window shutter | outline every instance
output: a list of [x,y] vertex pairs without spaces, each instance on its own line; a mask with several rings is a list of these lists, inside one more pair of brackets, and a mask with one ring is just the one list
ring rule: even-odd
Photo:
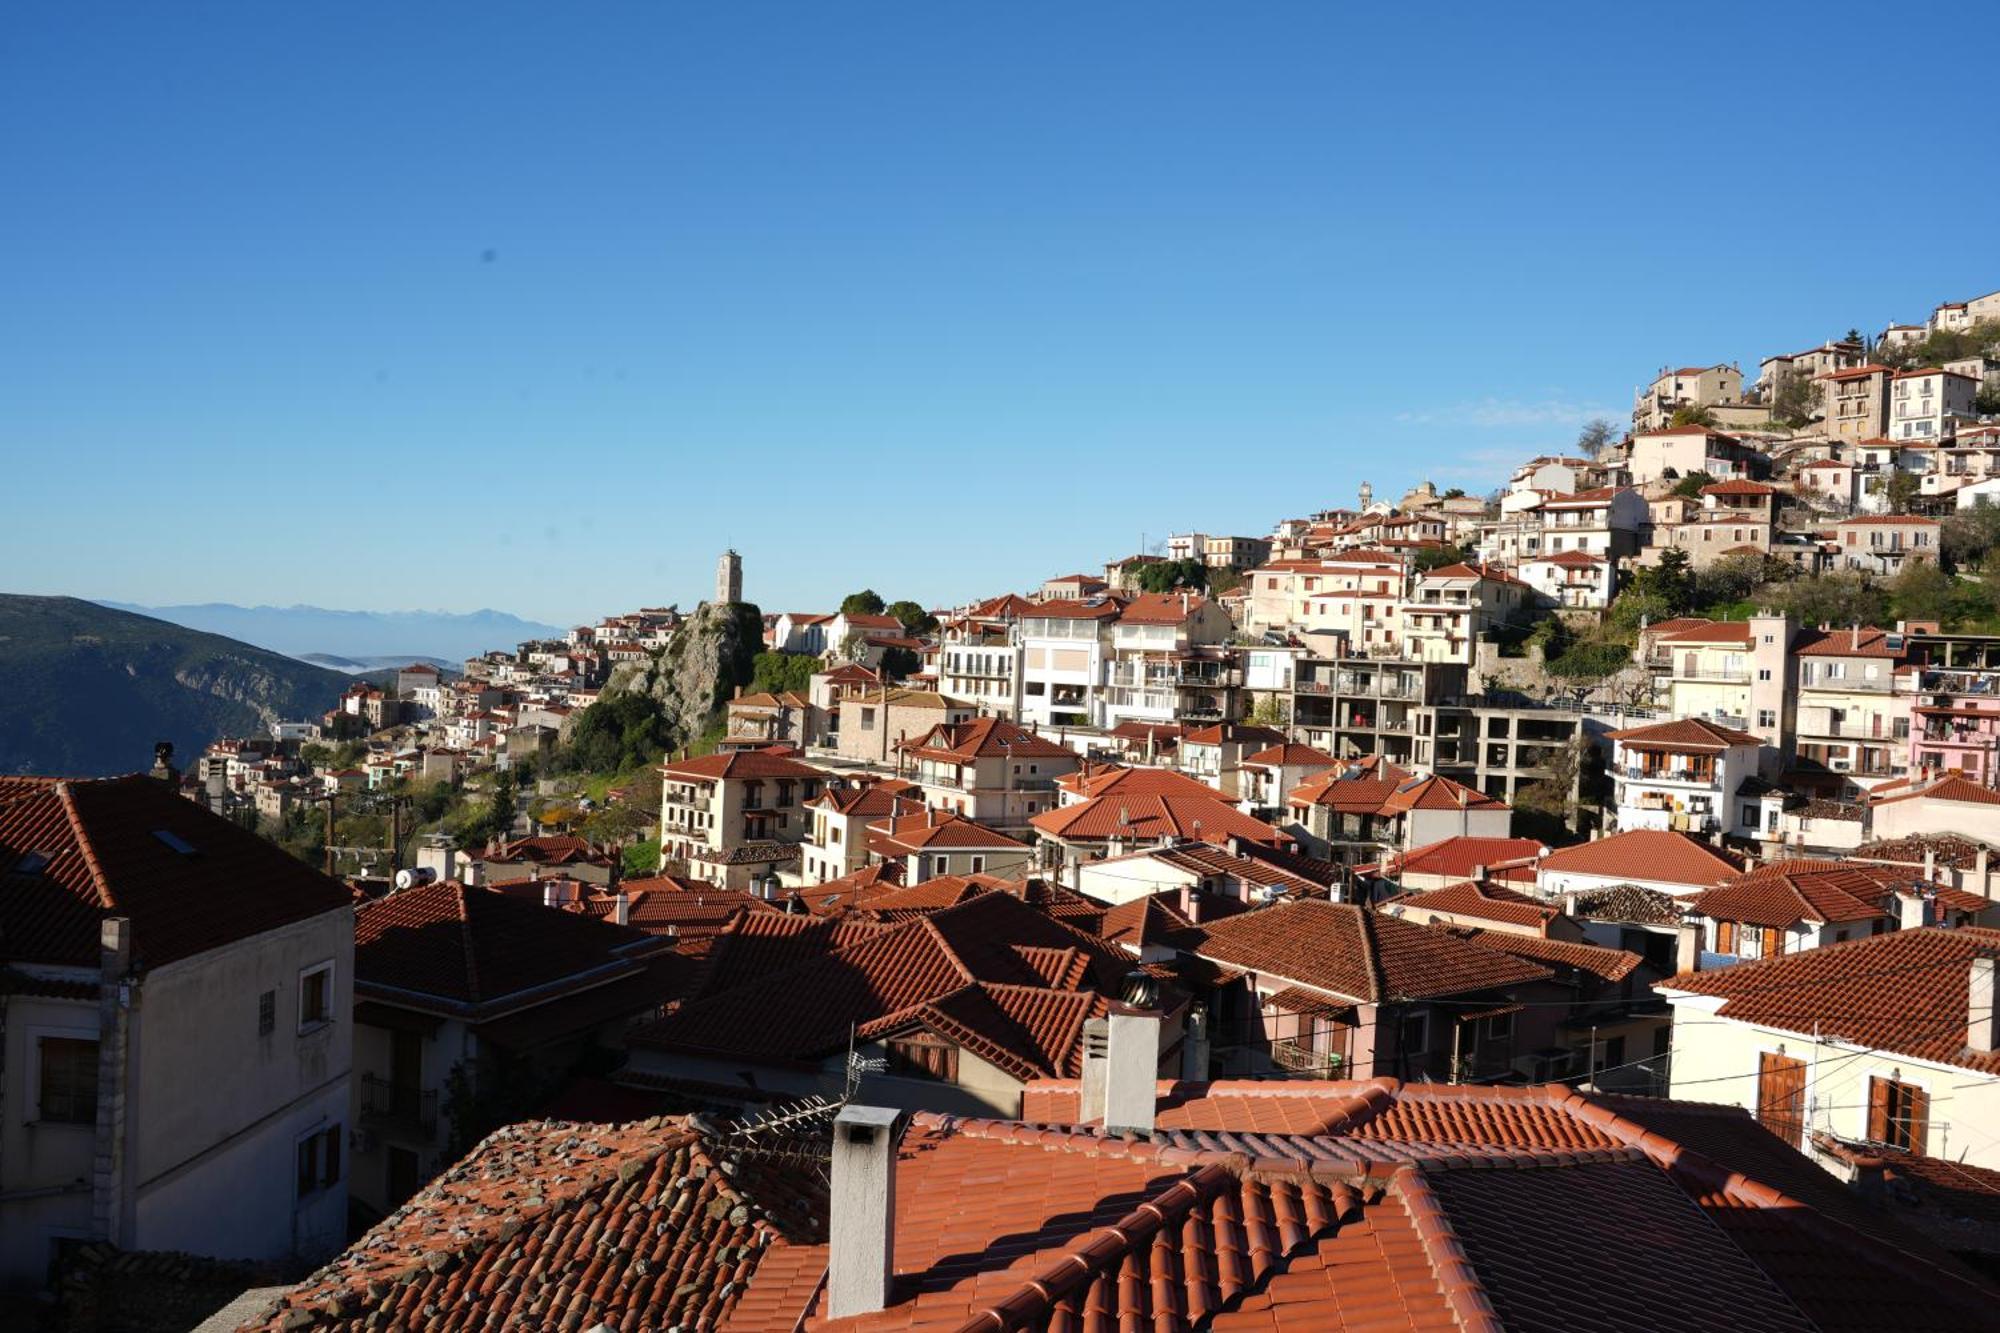
[[1927,1092],[1911,1085],[1908,1090],[1904,1144],[1911,1153],[1921,1154],[1926,1151],[1928,1139],[1928,1120],[1929,1096]]
[[1890,1089],[1888,1081],[1878,1078],[1869,1080],[1867,1138],[1875,1142],[1885,1142],[1889,1139]]

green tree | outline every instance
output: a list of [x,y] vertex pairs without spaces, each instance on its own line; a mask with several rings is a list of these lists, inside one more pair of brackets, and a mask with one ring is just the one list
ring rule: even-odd
[[759,652],[753,659],[753,671],[749,692],[766,692],[776,694],[788,692],[804,693],[809,689],[811,677],[822,668],[822,660],[814,655],[773,651]]
[[1134,579],[1140,590],[1149,593],[1163,593],[1183,588],[1199,591],[1208,587],[1208,569],[1202,561],[1191,559],[1160,561],[1139,567]]
[[2000,415],[2000,382],[1989,382],[1979,389],[1975,396],[1975,410],[1983,415]]
[[841,615],[882,615],[885,610],[885,602],[873,589],[864,589],[845,597],[838,608]]
[[1898,470],[1889,477],[1885,489],[1886,498],[1893,512],[1907,513],[1911,505],[1921,495],[1921,480],[1916,474]]
[[1257,700],[1250,713],[1249,720],[1260,725],[1279,727],[1287,726],[1290,720],[1288,706],[1283,698],[1274,694],[1267,694]]
[[1721,557],[1694,575],[1694,605],[1705,608],[1740,601],[1749,597],[1756,588],[1771,580],[1766,558],[1761,555],[1744,554]]
[[1665,550],[1657,564],[1638,568],[1632,575],[1631,586],[1634,590],[1657,599],[1665,608],[1668,616],[1685,615],[1694,603],[1695,583],[1689,555],[1677,546]]
[[621,853],[622,870],[624,875],[630,877],[650,876],[659,873],[661,858],[661,844],[656,838],[626,844]]
[[1773,606],[1806,626],[1830,625],[1834,626],[1879,624],[1888,618],[1888,597],[1884,590],[1860,571],[1837,571],[1766,588]]
[[1703,488],[1716,483],[1716,478],[1705,471],[1696,470],[1681,478],[1673,488],[1672,495],[1688,498],[1697,498]]
[[904,599],[888,604],[886,613],[896,618],[909,633],[916,635],[927,634],[937,630],[938,619],[915,601]]
[[1714,415],[1706,405],[1683,404],[1675,408],[1670,421],[1670,427],[1675,428],[1694,426],[1709,428],[1714,426]]
[[1415,556],[1414,566],[1419,574],[1467,560],[1471,554],[1460,546],[1447,543],[1440,546],[1420,549]]
[[581,713],[571,731],[569,742],[559,757],[562,766],[572,771],[608,773],[659,760],[674,741],[659,705],[648,693],[627,692],[600,699]]
[[492,836],[506,838],[510,836],[518,813],[516,779],[512,771],[508,769],[496,769],[493,775],[493,789],[489,814]]
[[1464,498],[1467,494],[1462,488],[1452,487],[1445,491],[1440,498],[1444,500],[1450,500]]
[[1976,566],[2000,543],[2000,505],[1989,504],[1984,496],[1972,509],[1955,511],[1942,521],[1940,539],[1944,558],[1957,568]]
[[881,660],[881,669],[885,675],[894,680],[904,680],[921,669],[921,660],[913,650],[900,647],[891,647],[884,649]]
[[1942,621],[1950,615],[1952,606],[1953,579],[1934,563],[1927,561],[1909,561],[1888,583],[1888,591],[1893,601],[1894,615],[1897,619]]

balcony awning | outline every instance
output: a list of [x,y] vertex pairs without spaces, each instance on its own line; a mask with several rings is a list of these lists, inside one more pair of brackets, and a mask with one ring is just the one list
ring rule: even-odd
[[1323,1017],[1351,1024],[1355,1021],[1355,1008],[1323,993],[1301,987],[1287,987],[1264,997],[1264,1003],[1300,1016]]
[[1526,1004],[1517,1002],[1504,1004],[1466,1013],[1456,1016],[1462,1021],[1471,1021],[1507,1015],[1522,1011]]

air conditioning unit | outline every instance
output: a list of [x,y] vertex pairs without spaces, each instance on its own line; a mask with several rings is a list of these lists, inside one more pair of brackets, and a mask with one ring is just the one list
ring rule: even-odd
[[1851,759],[1844,757],[1829,759],[1828,764],[1830,769],[1835,772],[1849,772],[1852,765]]

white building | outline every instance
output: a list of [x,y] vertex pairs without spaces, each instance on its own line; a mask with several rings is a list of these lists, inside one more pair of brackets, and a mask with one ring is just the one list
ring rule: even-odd
[[1754,799],[1747,806],[1737,798],[1747,780],[1757,775],[1760,738],[1744,731],[1693,718],[1683,718],[1609,733],[1614,746],[1612,766],[1617,829],[1671,830],[1704,834],[1720,831],[1732,836],[1753,837],[1760,827],[1760,810]]
[[353,918],[347,889],[149,776],[98,781],[0,780],[0,891],[13,907],[40,902],[0,939],[0,1283],[32,1287],[46,1280],[58,1241],[92,1239],[130,1250],[173,1250],[247,1260],[315,1260],[338,1250],[346,1238]]
[[1976,421],[1975,399],[1981,385],[1978,378],[1944,369],[1918,369],[1899,372],[1892,379],[1890,393],[1890,437],[1899,441],[1939,441],[1952,437],[1960,424]]

